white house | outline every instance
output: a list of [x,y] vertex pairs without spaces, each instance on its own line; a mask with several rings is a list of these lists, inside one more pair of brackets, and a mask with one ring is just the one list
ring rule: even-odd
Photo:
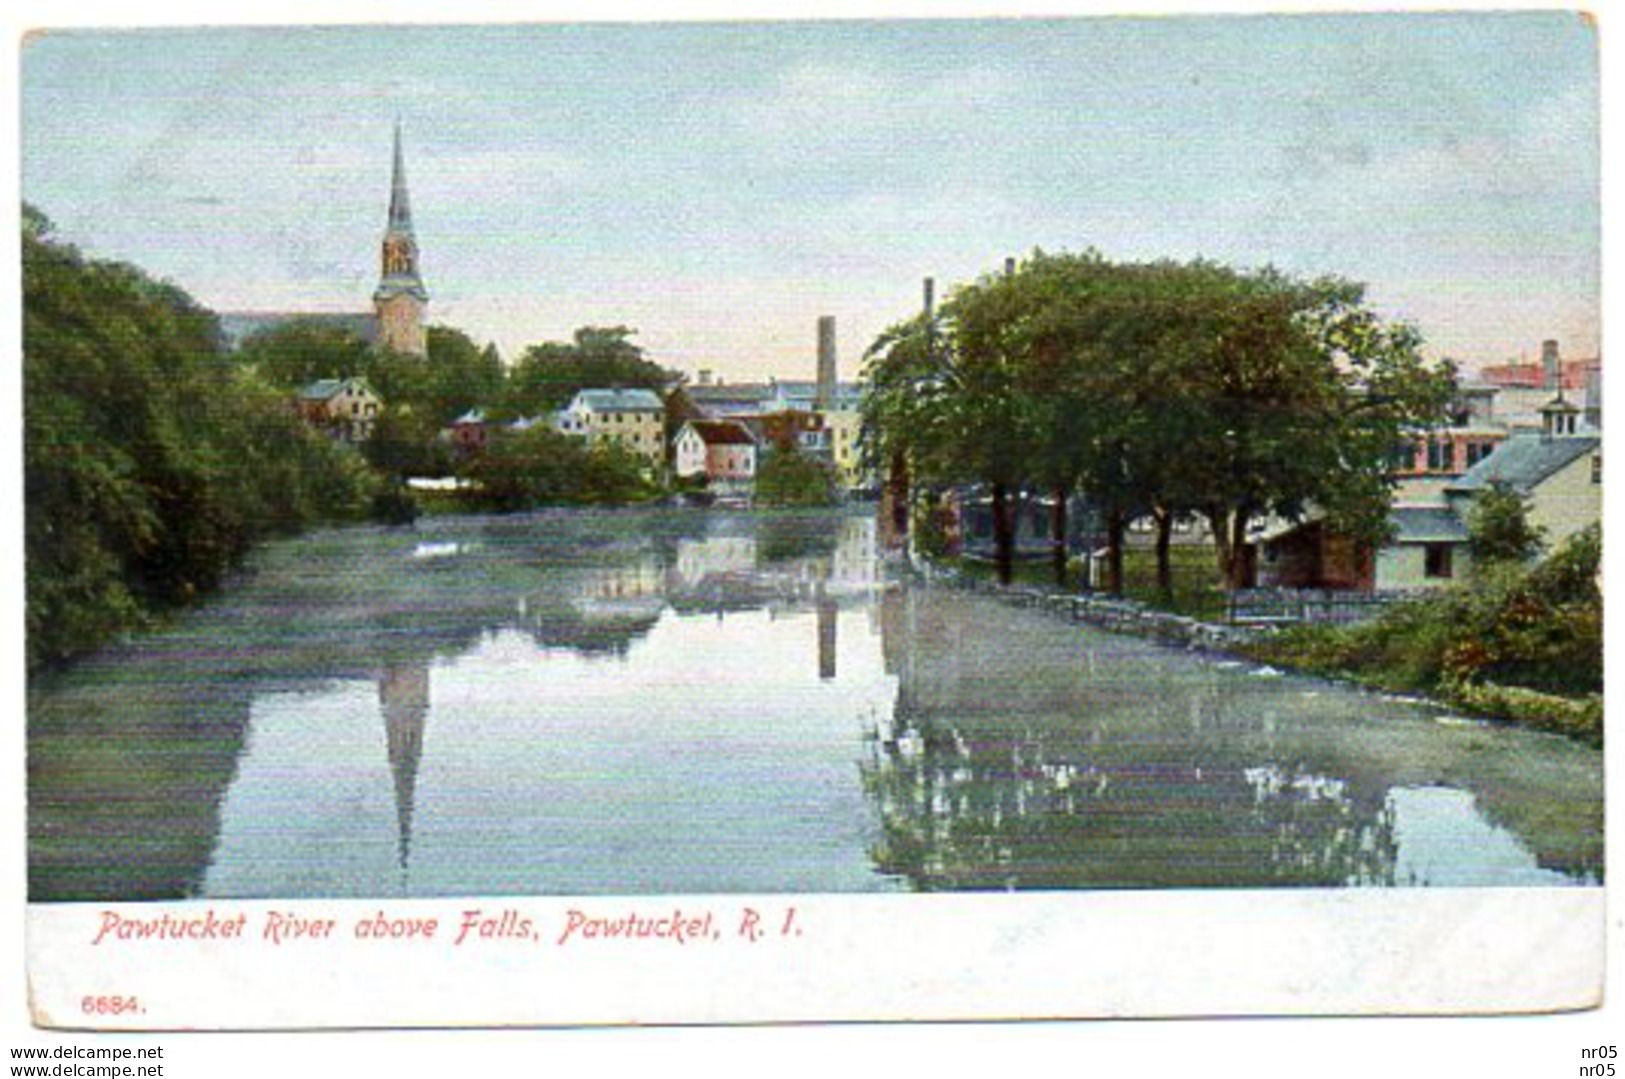
[[713,486],[743,486],[752,482],[756,473],[757,443],[743,424],[729,421],[692,420],[685,423],[677,435],[674,445],[676,475],[682,478],[705,476]]

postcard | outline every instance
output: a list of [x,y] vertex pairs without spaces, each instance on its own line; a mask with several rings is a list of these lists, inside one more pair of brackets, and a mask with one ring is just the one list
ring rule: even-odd
[[21,50],[23,496],[26,587],[28,989],[35,1024],[67,1030],[287,1029],[1262,1015],[1535,1013],[1596,1007],[1604,978],[1602,423],[1596,28],[1571,11],[1220,17],[39,29]]

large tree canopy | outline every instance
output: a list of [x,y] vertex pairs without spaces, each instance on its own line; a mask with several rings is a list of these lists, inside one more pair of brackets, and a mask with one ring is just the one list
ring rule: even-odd
[[647,388],[658,392],[679,380],[680,376],[646,359],[640,347],[630,340],[636,331],[623,326],[604,328],[587,326],[576,330],[571,343],[548,342],[526,348],[510,372],[501,411],[513,417],[540,415],[564,407],[579,390],[587,388]]
[[286,394],[267,385],[221,352],[216,319],[179,290],[126,265],[86,259],[71,247],[53,241],[43,215],[28,213],[23,233],[24,444],[28,654],[31,664],[63,659],[143,621],[150,612],[214,587],[223,571],[260,535],[299,528],[317,518],[362,513],[371,494],[371,479],[361,459],[304,428],[288,406]]
[[1268,513],[1297,518],[1313,506],[1345,531],[1372,541],[1381,537],[1386,515],[1391,447],[1408,430],[1437,420],[1455,383],[1449,366],[1423,362],[1414,330],[1380,321],[1364,304],[1362,287],[1335,277],[1306,281],[1268,269],[1247,273],[1206,261],[1113,263],[1094,253],[1050,255],[1038,251],[1020,266],[956,289],[937,321],[918,318],[887,330],[869,351],[864,412],[865,440],[875,467],[910,468],[917,483],[984,484],[992,489],[1000,575],[1008,580],[1012,532],[1002,513],[1004,495],[1020,486],[1054,494],[1057,542],[1064,534],[1064,495],[1081,490],[1106,521],[1112,585],[1120,588],[1122,531],[1129,518],[1150,513],[1159,523],[1162,578],[1166,579],[1167,530],[1177,516],[1203,514],[1213,523],[1226,576],[1238,584],[1242,568],[1239,551],[1249,523]]

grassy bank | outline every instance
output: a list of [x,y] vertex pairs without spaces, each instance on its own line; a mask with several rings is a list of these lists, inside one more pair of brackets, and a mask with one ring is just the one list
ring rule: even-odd
[[1537,565],[1503,564],[1481,567],[1467,582],[1434,595],[1394,606],[1369,622],[1343,626],[1309,625],[1293,627],[1245,647],[1250,657],[1396,692],[1423,694],[1475,714],[1560,733],[1597,745],[1603,740],[1602,604],[1596,578],[1601,546],[1600,531],[1594,528],[1575,536]]
[[[1124,551],[1124,597],[1159,609],[1205,621],[1223,621],[1228,615],[1226,594],[1220,586],[1213,549],[1206,545],[1174,546],[1170,551],[1173,592],[1166,596],[1157,588],[1155,551],[1148,547],[1127,547]],[[1064,587],[1056,585],[1050,561],[1046,559],[1018,561],[1013,568],[1012,584],[1073,592],[1085,589],[1084,566],[1080,559],[1070,561]],[[991,562],[960,557],[938,560],[972,577],[993,581],[997,571]]]

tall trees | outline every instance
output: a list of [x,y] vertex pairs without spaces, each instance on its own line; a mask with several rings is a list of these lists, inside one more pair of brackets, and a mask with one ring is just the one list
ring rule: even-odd
[[224,570],[260,535],[299,527],[320,516],[358,514],[369,500],[371,478],[360,460],[305,429],[288,407],[286,396],[222,354],[215,318],[173,287],[156,282],[130,266],[85,259],[75,249],[52,241],[45,218],[30,212],[23,233],[24,450],[28,652],[30,665],[65,658],[141,621],[153,609],[184,602],[215,585]]
[[614,387],[643,388],[660,391],[680,376],[644,358],[642,349],[630,340],[635,331],[624,326],[608,327],[583,327],[576,330],[571,343],[548,342],[527,348],[511,370],[501,409],[512,416],[532,416],[560,409],[581,389]]
[[581,439],[560,433],[545,425],[537,425],[523,431],[505,433],[491,442],[486,452],[468,461],[465,472],[476,484],[477,500],[499,511],[517,511],[553,504],[620,503],[640,500],[654,493],[654,486],[644,477],[644,460],[619,445],[607,442],[589,446]]
[[1475,497],[1467,519],[1469,537],[1468,546],[1475,568],[1500,563],[1524,563],[1538,555],[1544,546],[1544,531],[1529,521],[1529,500],[1514,487],[1503,482],[1494,482]]
[[860,444],[867,470],[883,478],[883,505],[890,516],[884,523],[888,537],[895,542],[908,535],[910,512],[916,485],[955,481],[950,464],[952,401],[960,392],[956,380],[953,341],[946,340],[934,316],[923,314],[885,329],[866,352],[861,413]]
[[1010,535],[1005,507],[1014,490],[1040,488],[1054,497],[1052,552],[1058,581],[1064,572],[1065,496],[1084,491],[1106,524],[1109,588],[1121,590],[1123,533],[1129,519],[1148,514],[1157,522],[1159,582],[1171,587],[1168,548],[1174,519],[1200,513],[1213,524],[1221,569],[1231,586],[1243,583],[1248,525],[1266,513],[1300,517],[1312,506],[1341,531],[1374,542],[1386,526],[1389,449],[1404,431],[1436,421],[1454,384],[1450,368],[1423,362],[1414,330],[1382,322],[1364,304],[1361,286],[1333,278],[1305,281],[1270,270],[1243,272],[1209,262],[1112,263],[1096,253],[1049,255],[1037,251],[1017,269],[958,289],[944,307],[943,326],[924,336],[919,321],[892,328],[871,348],[865,411],[866,438],[877,455],[905,452],[918,480],[988,484],[994,495],[996,548],[1001,580],[1009,580]]
[[295,318],[255,332],[242,342],[236,356],[268,384],[292,390],[316,380],[352,377],[365,371],[368,352],[367,342],[352,329],[316,320]]

